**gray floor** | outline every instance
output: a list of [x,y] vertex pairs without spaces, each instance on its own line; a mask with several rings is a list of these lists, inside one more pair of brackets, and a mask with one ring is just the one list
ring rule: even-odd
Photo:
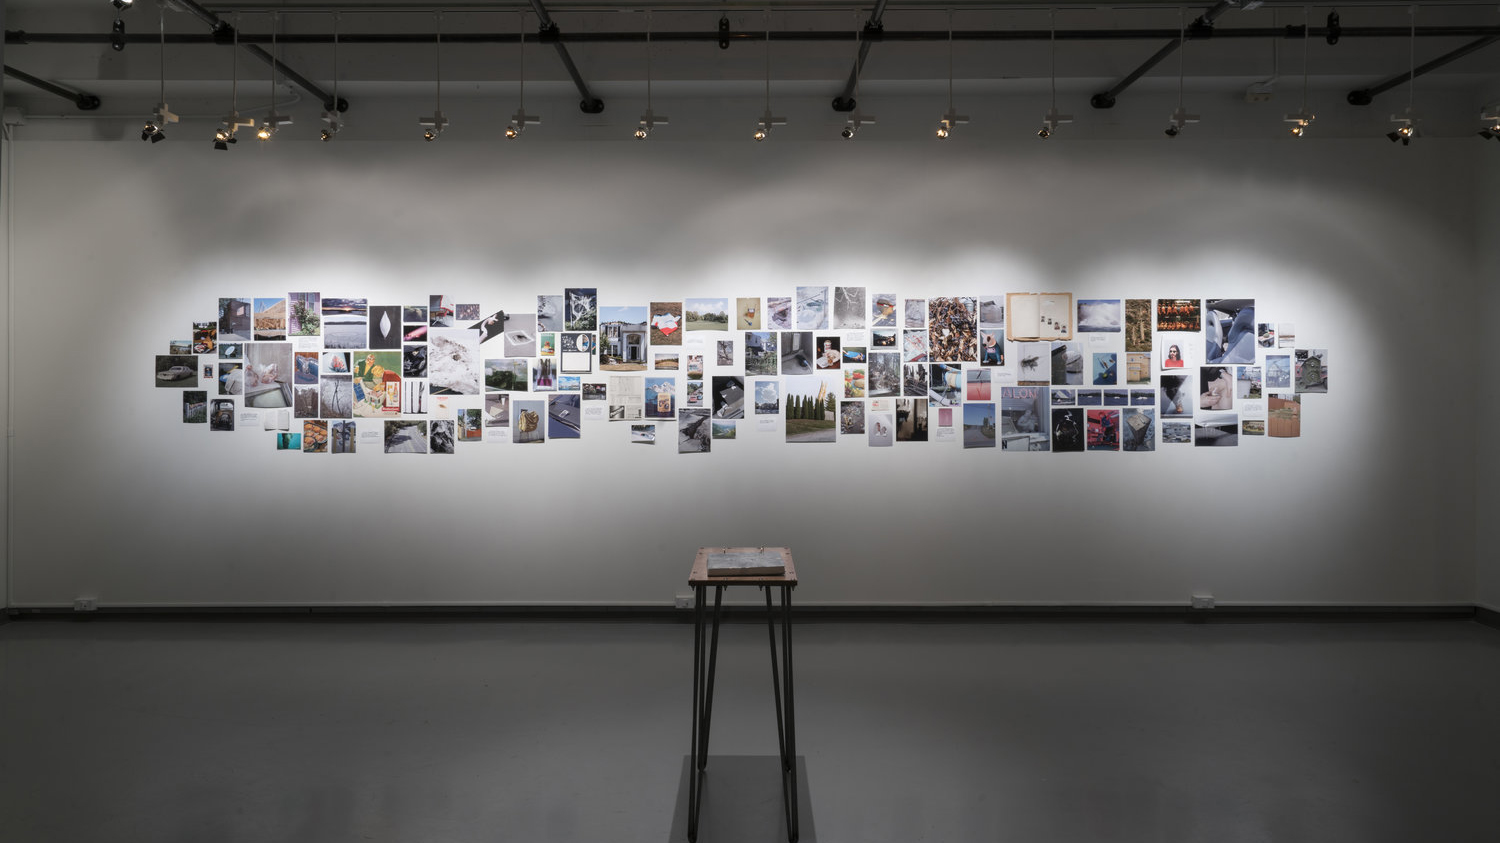
[[[797,628],[797,697],[805,840],[858,843],[928,841],[1163,841],[1473,842],[1500,840],[1500,632],[1466,621],[1322,624],[1181,624],[1166,622],[967,624],[807,623]],[[663,841],[684,838],[692,628],[670,623],[411,622],[364,623],[27,621],[0,628],[0,839],[22,843],[93,841],[333,843],[337,841]],[[703,842],[782,840],[765,628],[731,624],[722,645]]]

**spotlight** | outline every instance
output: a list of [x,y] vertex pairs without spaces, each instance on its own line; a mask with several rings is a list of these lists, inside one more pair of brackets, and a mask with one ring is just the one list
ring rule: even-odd
[[752,136],[757,142],[765,140],[768,136],[768,132],[763,129],[757,129]]
[[1391,121],[1402,124],[1393,131],[1386,134],[1387,139],[1394,143],[1399,142],[1404,146],[1409,145],[1410,141],[1419,134],[1417,127],[1418,119],[1409,107],[1403,114],[1391,116]]
[[507,126],[505,130],[504,134],[507,139],[514,139],[518,137],[521,131],[515,126]]
[[841,131],[841,137],[848,139],[852,139],[855,135],[858,127],[851,125],[846,125]]
[[505,128],[505,138],[510,139],[516,139],[524,132],[527,125],[538,124],[542,121],[539,116],[526,114],[523,105],[512,115],[510,124]]
[[449,122],[440,110],[436,110],[432,116],[419,118],[419,126],[424,128],[423,137],[429,142],[435,140],[443,131],[447,127]]
[[786,125],[787,121],[784,117],[773,116],[768,107],[758,120],[757,124],[757,128],[753,136],[756,141],[764,141],[775,127]]
[[1164,134],[1169,137],[1175,137],[1179,134],[1180,130],[1176,125],[1169,125]]
[[967,124],[969,120],[968,116],[956,114],[951,107],[941,118],[935,135],[940,139],[947,139],[955,126],[960,125]]
[[154,121],[148,120],[143,127],[141,135],[141,139],[144,141],[158,142],[166,137],[160,128]]
[[635,129],[634,134],[635,138],[643,140],[647,138],[652,131],[659,125],[668,125],[668,118],[664,116],[656,116],[649,106],[640,119],[638,128]]
[[1054,105],[1044,116],[1042,126],[1037,133],[1038,138],[1047,139],[1054,133],[1059,125],[1073,122],[1073,115],[1060,114]]
[[873,125],[876,121],[875,117],[862,115],[857,105],[848,118],[840,133],[844,139],[850,139],[854,138],[861,128],[866,125]]
[[277,132],[281,126],[292,124],[292,118],[273,111],[269,113],[256,132],[257,138],[263,141],[271,139]]
[[235,111],[224,117],[220,126],[215,132],[214,148],[220,150],[228,150],[228,144],[233,144],[237,142],[236,133],[238,129],[254,127],[254,121],[241,119],[240,115]]
[[1484,125],[1478,134],[1484,139],[1500,139],[1500,103],[1484,108],[1480,114],[1480,118]]
[[111,5],[118,11],[123,11],[132,7],[134,0],[111,0]]
[[1284,121],[1291,124],[1290,133],[1295,137],[1304,137],[1311,124],[1317,117],[1304,107],[1297,112],[1285,115]]
[[168,124],[178,122],[178,116],[169,111],[166,103],[158,103],[152,115],[145,123],[141,135],[141,140],[156,143],[166,139],[162,127]]
[[274,133],[274,129],[268,124],[263,124],[257,131],[257,138],[263,141],[270,139]]
[[324,143],[332,140],[335,133],[326,128],[320,131],[320,138]]
[[936,132],[936,136],[940,139],[947,139],[951,133],[949,128],[945,125],[940,125]]
[[1174,138],[1179,135],[1182,130],[1186,125],[1199,122],[1200,118],[1196,115],[1187,113],[1180,105],[1171,115],[1169,121],[1169,125],[1165,131],[1166,136]]
[[1039,138],[1046,139],[1051,136],[1051,131],[1045,124],[1038,130],[1037,135]]
[[325,123],[325,127],[321,130],[320,137],[323,142],[331,141],[338,133],[342,127],[342,123],[336,110],[322,111],[321,120]]
[[643,127],[639,127],[634,132],[634,137],[637,139],[643,140],[647,138],[649,133],[647,129]]
[[112,49],[116,51],[123,51],[126,45],[125,32],[125,26],[122,19],[116,18],[112,25],[112,29],[110,37],[110,44]]

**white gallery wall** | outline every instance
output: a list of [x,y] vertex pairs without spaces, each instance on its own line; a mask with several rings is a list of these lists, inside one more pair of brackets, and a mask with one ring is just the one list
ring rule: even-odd
[[[1479,443],[1476,507],[1476,603],[1500,612],[1500,555],[1497,551],[1495,513],[1500,510],[1500,442],[1482,434],[1475,438]],[[1474,192],[1485,199],[1476,206],[1477,281],[1478,289],[1476,297],[1481,313],[1490,314],[1500,307],[1500,288],[1492,279],[1500,264],[1500,209],[1492,199],[1500,193],[1500,148],[1488,149],[1475,169]],[[1488,430],[1500,416],[1500,399],[1492,389],[1480,389],[1478,393],[1476,422],[1480,431]],[[1490,333],[1486,326],[1480,326],[1481,343],[1487,343]],[[1482,346],[1473,353],[1479,358],[1485,353]]]
[[[226,155],[201,142],[13,142],[12,322],[11,606],[65,606],[86,595],[106,606],[409,604],[668,604],[684,585],[694,548],[708,544],[790,545],[801,569],[803,604],[1185,604],[1191,593],[1212,593],[1221,603],[1436,604],[1475,602],[1477,563],[1485,602],[1500,606],[1500,570],[1475,545],[1475,362],[1483,350],[1475,240],[1498,220],[1478,199],[1475,173],[1499,183],[1494,152],[1475,140],[1433,140],[1402,149],[1379,140],[1035,143],[754,143],[749,142],[444,144],[411,142],[242,144]],[[1300,440],[1245,439],[1233,450],[1160,445],[1155,453],[1015,454],[930,441],[872,450],[861,436],[831,444],[789,444],[747,422],[709,455],[677,455],[668,423],[659,446],[629,445],[628,424],[586,422],[582,438],[534,447],[460,443],[456,456],[316,455],[274,451],[272,433],[181,424],[179,391],[153,387],[153,357],[216,313],[217,298],[313,290],[399,306],[439,293],[492,310],[532,313],[537,294],[597,286],[601,306],[705,296],[785,296],[800,284],[853,285],[915,297],[1060,290],[1091,297],[1255,297],[1261,321],[1294,322],[1299,346],[1330,349],[1330,394],[1305,396]]]

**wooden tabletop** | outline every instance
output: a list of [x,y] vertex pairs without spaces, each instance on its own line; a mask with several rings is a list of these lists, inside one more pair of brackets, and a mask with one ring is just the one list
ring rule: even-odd
[[[727,547],[700,547],[697,552],[689,578],[689,585],[694,586],[720,585],[797,586],[797,575],[789,548]],[[760,551],[777,552],[781,555],[786,572],[780,575],[760,576],[725,576],[709,577],[707,570],[707,560],[710,553],[741,552],[750,553]]]

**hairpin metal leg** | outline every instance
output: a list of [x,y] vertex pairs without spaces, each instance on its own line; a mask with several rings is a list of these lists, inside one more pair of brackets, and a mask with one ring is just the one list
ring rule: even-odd
[[715,586],[715,594],[711,645],[709,649],[705,696],[703,700],[702,733],[697,761],[698,770],[701,771],[706,767],[714,693],[717,647],[719,640],[721,609],[724,586]]
[[688,769],[689,779],[689,804],[688,835],[689,841],[696,841],[699,816],[701,789],[701,771],[698,765],[700,738],[700,722],[703,682],[704,618],[705,586],[695,586],[692,732],[691,761]]
[[783,660],[786,714],[785,712],[784,789],[788,823],[788,838],[791,843],[796,843],[799,837],[798,798],[796,759],[796,742],[792,647],[791,586],[781,586],[781,597],[783,620]]

